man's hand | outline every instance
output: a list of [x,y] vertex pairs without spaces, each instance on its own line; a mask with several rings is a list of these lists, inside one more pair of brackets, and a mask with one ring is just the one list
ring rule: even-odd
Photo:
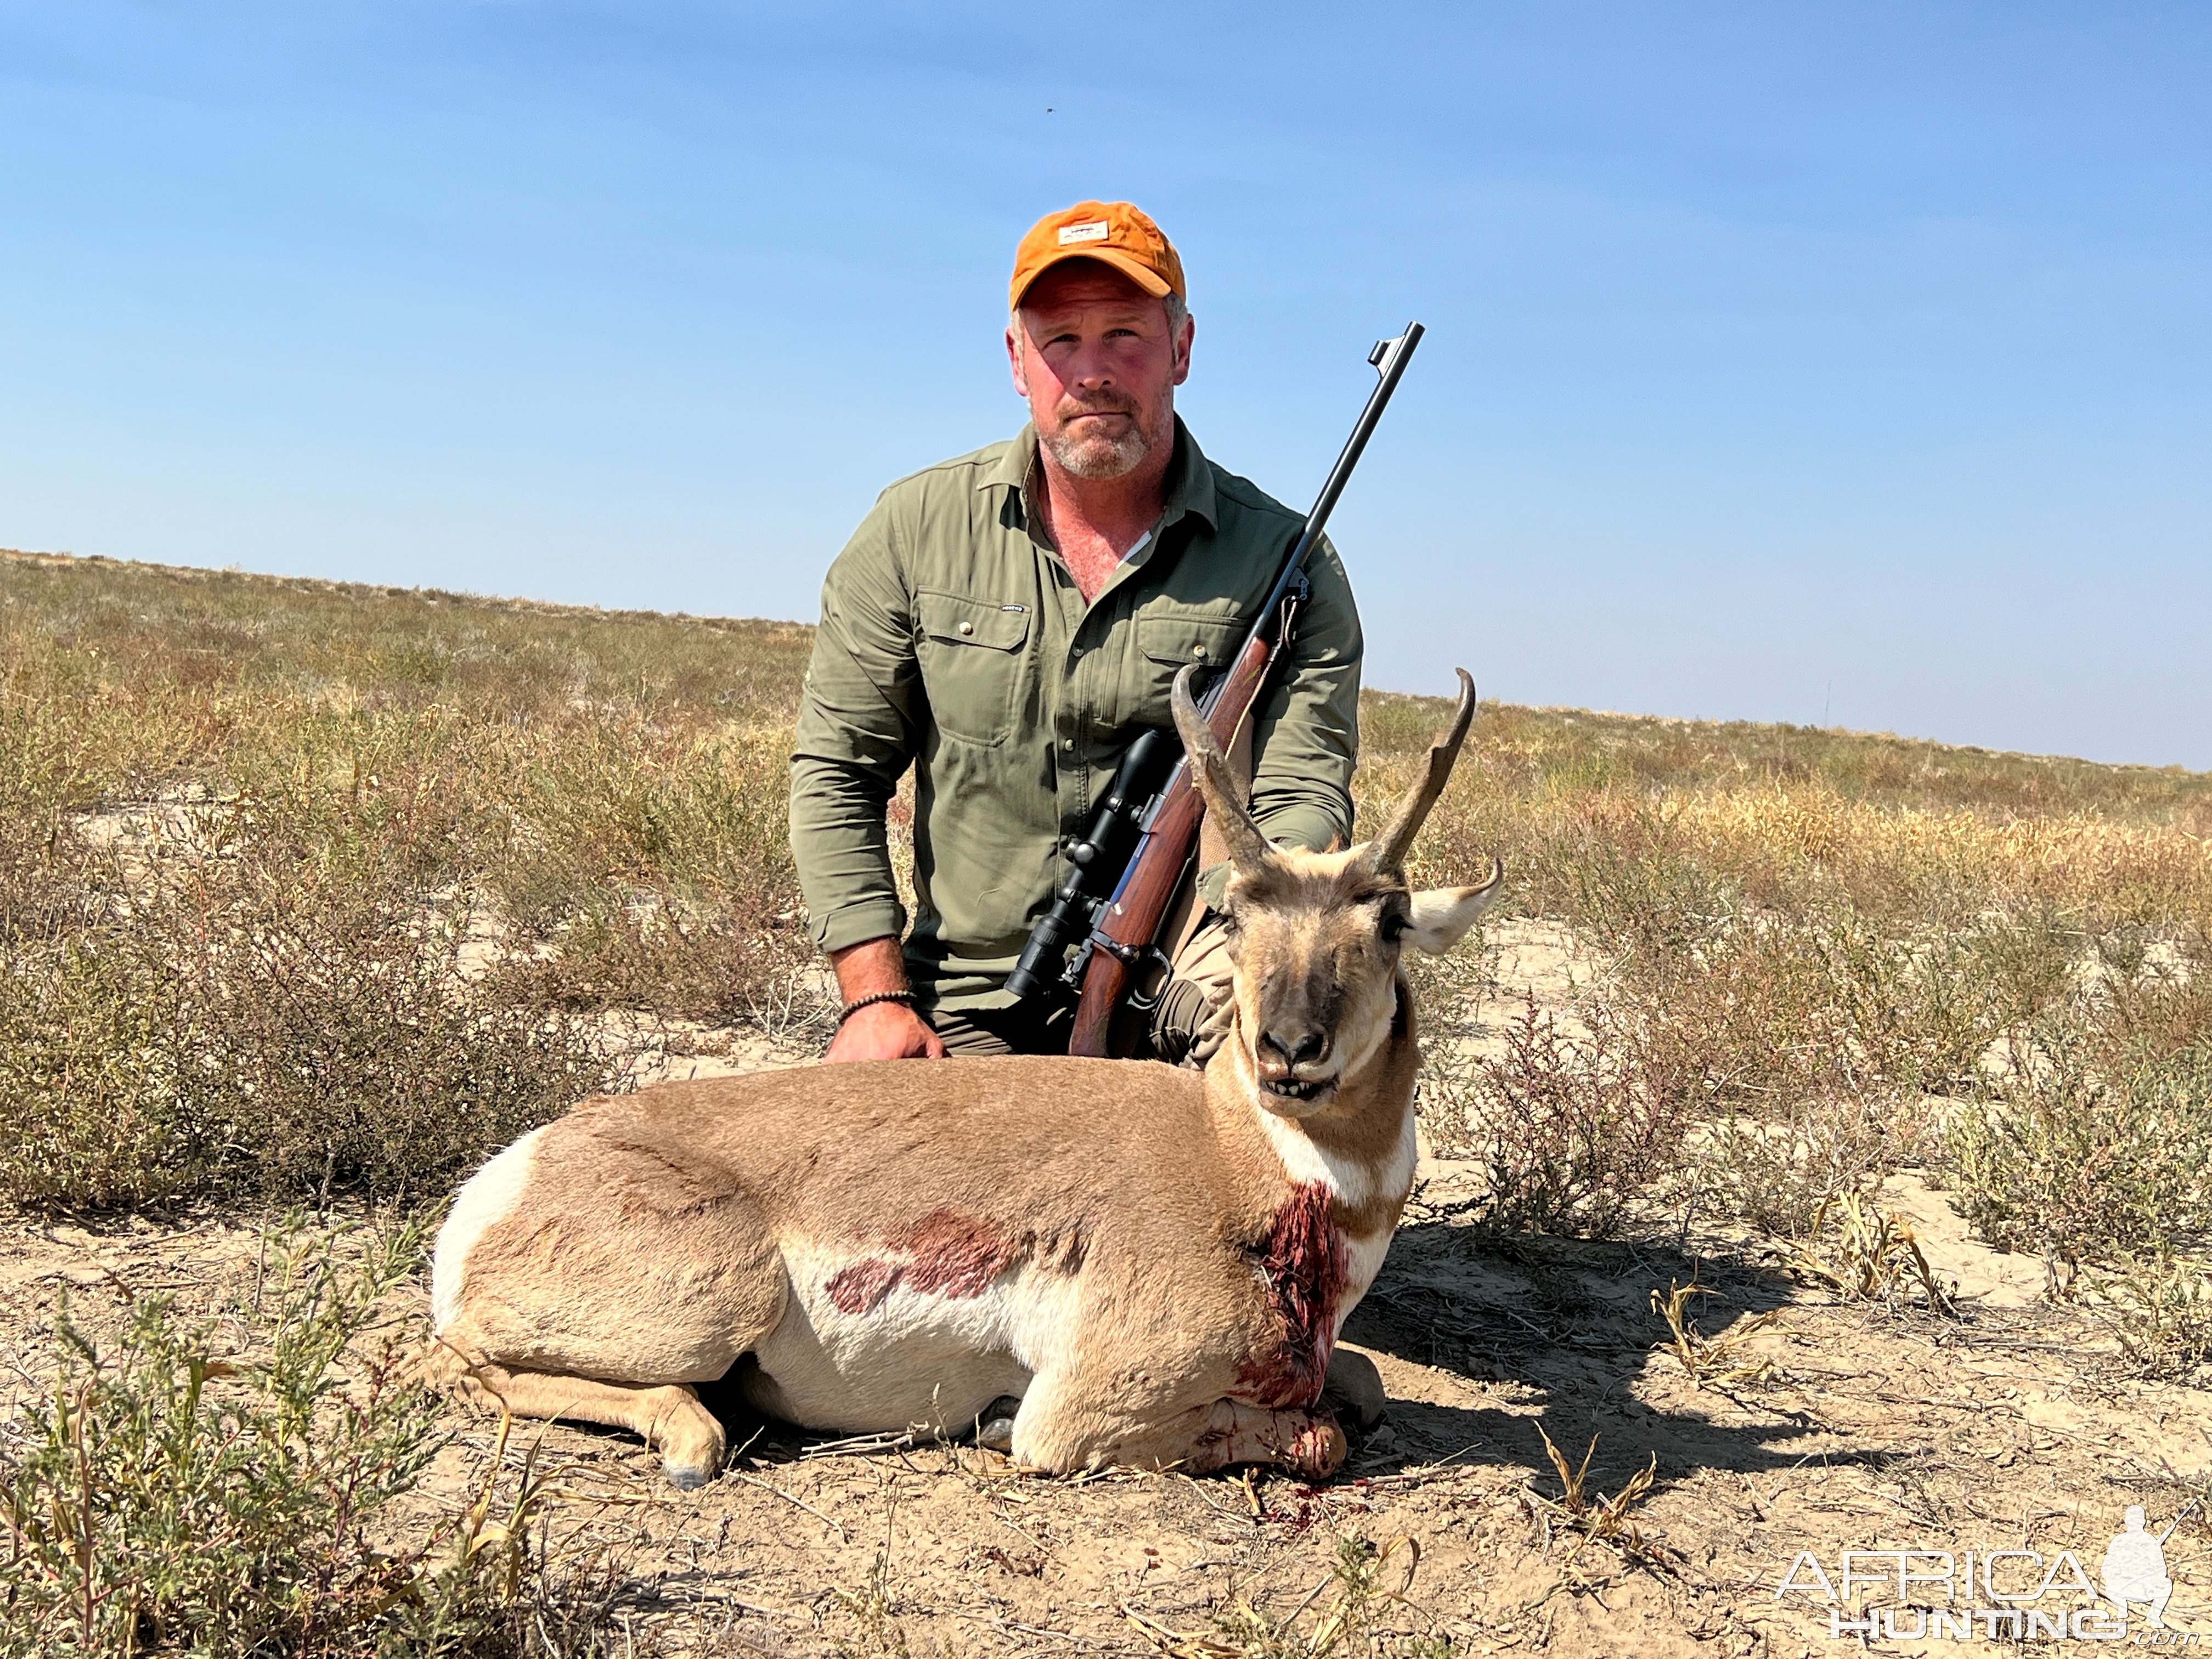
[[854,1014],[841,1026],[823,1059],[828,1062],[945,1057],[945,1047],[926,1021],[903,1003],[875,1004]]
[[[886,1000],[860,1009],[842,1023],[823,1058],[827,1062],[945,1057],[945,1045],[924,1019],[905,1003]],[[844,1003],[848,1006],[867,996],[908,989],[898,940],[887,937],[862,942],[834,953],[831,959]]]

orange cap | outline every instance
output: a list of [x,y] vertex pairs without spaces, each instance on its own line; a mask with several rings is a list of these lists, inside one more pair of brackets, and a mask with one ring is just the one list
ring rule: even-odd
[[1049,266],[1073,257],[1097,259],[1122,272],[1153,296],[1186,295],[1184,272],[1175,248],[1150,216],[1129,203],[1089,200],[1039,219],[1018,245],[1010,291],[1010,307],[1018,308],[1024,292]]

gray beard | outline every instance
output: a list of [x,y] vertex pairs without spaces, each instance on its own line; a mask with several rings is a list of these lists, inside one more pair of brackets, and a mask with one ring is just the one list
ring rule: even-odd
[[1121,437],[1109,439],[1100,434],[1078,440],[1065,432],[1039,439],[1057,465],[1072,477],[1092,480],[1105,480],[1126,476],[1143,463],[1157,443],[1172,439],[1173,416],[1171,405],[1163,412],[1158,429],[1148,432],[1134,422]]
[[1127,475],[1144,461],[1152,447],[1149,436],[1133,426],[1117,439],[1097,434],[1085,439],[1074,439],[1063,433],[1041,439],[1058,466],[1071,476],[1086,479],[1110,479]]

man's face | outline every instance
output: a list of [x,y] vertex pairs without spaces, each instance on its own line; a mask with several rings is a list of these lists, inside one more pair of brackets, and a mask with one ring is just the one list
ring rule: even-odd
[[1016,387],[1027,399],[1041,442],[1061,468],[1076,477],[1103,479],[1125,476],[1173,440],[1173,389],[1188,377],[1193,326],[1188,317],[1171,337],[1164,304],[1107,265],[1077,258],[1050,267],[1028,290],[1006,342]]

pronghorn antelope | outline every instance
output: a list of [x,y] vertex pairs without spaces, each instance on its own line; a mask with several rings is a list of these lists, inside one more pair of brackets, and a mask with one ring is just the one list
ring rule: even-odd
[[1447,781],[1475,707],[1465,672],[1456,716],[1387,827],[1370,843],[1325,855],[1272,848],[1238,799],[1223,751],[1190,698],[1186,670],[1172,700],[1208,813],[1223,827],[1234,864],[1226,903],[1235,933],[1234,1026],[1203,1074],[1152,1063],[1043,1057],[843,1064],[661,1085],[586,1103],[496,1155],[461,1190],[437,1241],[432,1285],[440,1375],[470,1395],[524,1414],[627,1426],[659,1448],[668,1478],[688,1488],[717,1473],[726,1436],[692,1386],[728,1375],[759,1410],[804,1426],[847,1432],[968,1425],[1024,1464],[1058,1473],[1109,1463],[1206,1471],[1261,1462],[1321,1477],[1340,1463],[1346,1443],[1322,1396],[1339,1329],[1379,1269],[1414,1175],[1415,1018],[1401,950],[1445,951],[1468,930],[1502,884],[1411,892],[1402,871],[1407,848]]

